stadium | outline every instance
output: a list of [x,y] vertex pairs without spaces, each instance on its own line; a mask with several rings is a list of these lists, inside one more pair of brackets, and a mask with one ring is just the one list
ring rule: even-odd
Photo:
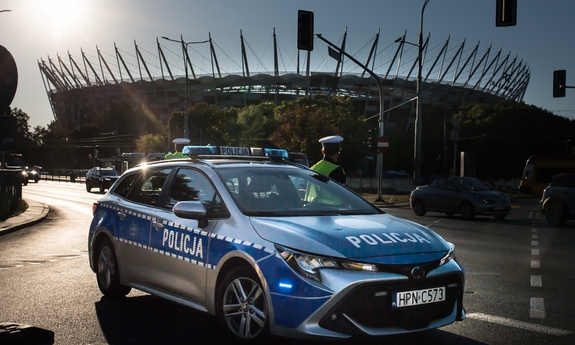
[[[239,107],[266,102],[278,104],[304,96],[319,94],[337,94],[351,97],[359,110],[377,129],[380,99],[377,81],[361,67],[343,56],[334,60],[332,52],[325,54],[327,45],[316,39],[314,51],[293,50],[285,49],[273,30],[268,46],[274,46],[259,54],[255,53],[240,30],[238,57],[232,57],[211,38],[198,42],[186,42],[182,35],[179,41],[165,37],[156,38],[157,53],[151,53],[134,43],[134,52],[123,51],[114,44],[114,54],[107,54],[96,47],[96,56],[91,56],[82,50],[79,58],[68,53],[67,58],[41,59],[38,64],[55,120],[71,129],[81,124],[92,122],[110,101],[128,98],[138,104],[144,104],[161,120],[166,122],[173,112],[180,112],[198,102],[205,102],[222,107]],[[421,97],[423,110],[428,105],[443,105],[452,110],[471,103],[495,104],[504,100],[522,101],[530,78],[530,69],[521,59],[492,48],[447,40],[433,44],[430,33],[422,42]],[[347,29],[338,43],[340,48],[379,76],[382,86],[385,127],[409,130],[415,119],[418,67],[418,46],[406,41],[406,34],[382,48],[378,33],[357,52],[346,51]],[[273,68],[266,68],[264,61],[271,61]],[[320,65],[311,69],[311,61]]]

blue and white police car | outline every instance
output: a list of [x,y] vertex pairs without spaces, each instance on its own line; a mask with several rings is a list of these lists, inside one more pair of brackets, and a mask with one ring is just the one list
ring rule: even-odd
[[463,306],[464,270],[455,258],[454,246],[426,227],[389,215],[341,184],[287,160],[287,152],[282,150],[210,146],[204,147],[188,146],[182,152],[192,158],[149,163],[126,171],[94,207],[89,234],[89,261],[102,294],[112,297],[124,297],[134,288],[215,315],[220,325],[229,336],[244,341],[263,339],[269,334],[297,338],[345,339],[357,336],[379,336],[420,331],[447,325],[466,318]]

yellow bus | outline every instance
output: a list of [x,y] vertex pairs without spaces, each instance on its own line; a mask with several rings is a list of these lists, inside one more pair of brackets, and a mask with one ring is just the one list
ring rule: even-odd
[[560,173],[575,172],[575,155],[567,154],[540,154],[529,157],[525,166],[519,188],[521,194],[533,194],[540,197],[542,195],[543,191],[549,184],[553,176]]

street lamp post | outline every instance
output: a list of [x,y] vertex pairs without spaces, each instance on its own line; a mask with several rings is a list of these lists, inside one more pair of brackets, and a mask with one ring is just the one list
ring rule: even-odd
[[423,17],[425,8],[430,0],[425,0],[422,8],[420,20],[420,30],[417,44],[405,41],[403,37],[396,40],[395,42],[400,42],[415,46],[418,48],[418,70],[416,82],[416,115],[414,135],[414,173],[413,177],[415,183],[419,183],[421,176],[421,152],[422,130],[422,102],[421,98],[422,70],[422,63],[423,27]]
[[430,0],[425,0],[421,11],[420,22],[420,30],[418,40],[418,71],[416,88],[417,90],[417,103],[415,127],[414,152],[414,182],[419,184],[421,177],[421,152],[422,130],[422,101],[421,96],[422,62],[423,27],[423,17],[425,8]]
[[182,44],[182,51],[185,69],[185,86],[184,109],[184,138],[189,139],[189,133],[188,129],[189,125],[188,100],[188,65],[186,57],[187,49],[189,44],[195,44],[206,43],[210,40],[194,42],[184,42],[183,38],[182,36],[180,40],[176,40],[163,36],[162,35],[162,39]]

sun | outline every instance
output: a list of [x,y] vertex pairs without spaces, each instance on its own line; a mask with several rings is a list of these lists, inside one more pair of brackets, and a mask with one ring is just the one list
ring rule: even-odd
[[87,20],[88,22],[90,17],[89,8],[92,0],[41,0],[39,1],[34,1],[35,6],[36,17],[41,18],[41,24],[45,29],[49,33],[59,36],[65,35],[67,32],[80,29]]

